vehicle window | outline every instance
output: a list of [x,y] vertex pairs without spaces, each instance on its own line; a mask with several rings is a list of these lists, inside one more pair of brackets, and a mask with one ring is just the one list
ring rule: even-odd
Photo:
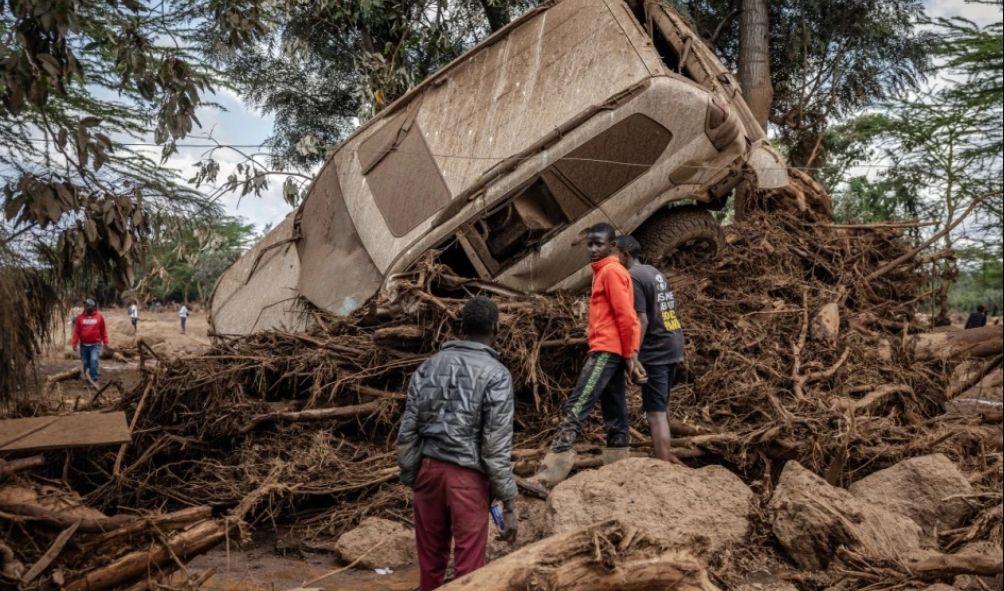
[[394,121],[384,127],[390,127],[385,134],[384,128],[360,146],[359,157],[367,183],[376,204],[392,234],[397,237],[405,235],[449,202],[450,194],[440,171],[416,122],[408,122],[411,126],[405,127]]
[[568,223],[569,219],[557,201],[543,178],[539,177],[522,192],[499,206],[478,222],[478,229],[491,256],[500,263],[530,248],[549,232],[557,227]]
[[672,136],[669,130],[645,115],[635,113],[599,134],[555,163],[554,168],[580,192],[596,206],[649,169],[658,159],[670,141]]

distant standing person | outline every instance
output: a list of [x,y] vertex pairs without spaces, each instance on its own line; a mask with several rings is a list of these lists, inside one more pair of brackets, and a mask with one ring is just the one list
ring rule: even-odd
[[82,379],[87,380],[88,376],[93,383],[97,384],[99,379],[99,359],[102,346],[107,346],[109,341],[108,334],[104,318],[97,310],[95,301],[89,298],[84,301],[84,311],[74,319],[71,340],[71,345],[75,352],[79,349],[82,366]]
[[518,519],[516,504],[517,490],[511,463],[514,405],[511,375],[491,346],[497,331],[498,309],[488,298],[476,297],[466,303],[461,311],[462,339],[445,343],[439,352],[420,365],[411,378],[397,441],[397,453],[401,481],[414,490],[414,522],[420,570],[420,591],[432,591],[443,584],[450,555],[452,538],[456,579],[485,565],[490,501],[495,498],[503,503],[504,540],[514,544],[517,535]]
[[969,329],[977,328],[985,326],[987,322],[987,308],[982,304],[977,306],[976,310],[970,314],[964,328]]
[[129,306],[128,311],[129,317],[134,330],[134,335],[137,331],[138,319],[138,306],[135,300]]
[[178,313],[179,317],[180,329],[181,334],[185,334],[186,330],[186,325],[187,319],[189,315],[189,310],[186,304],[182,303]]
[[670,451],[670,430],[668,418],[669,394],[679,365],[684,360],[684,335],[676,311],[675,297],[662,273],[653,266],[639,262],[641,246],[633,236],[621,236],[616,240],[621,263],[629,270],[634,291],[634,304],[639,319],[642,338],[638,358],[643,366],[648,379],[642,386],[642,406],[650,426],[656,458],[666,461],[677,461]]

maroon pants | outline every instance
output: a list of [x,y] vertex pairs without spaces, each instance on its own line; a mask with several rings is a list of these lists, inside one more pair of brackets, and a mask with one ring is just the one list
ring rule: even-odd
[[489,486],[487,476],[477,471],[427,457],[423,461],[414,486],[414,520],[420,571],[420,591],[431,591],[443,584],[449,559],[451,537],[454,544],[455,577],[460,577],[485,565],[488,530]]

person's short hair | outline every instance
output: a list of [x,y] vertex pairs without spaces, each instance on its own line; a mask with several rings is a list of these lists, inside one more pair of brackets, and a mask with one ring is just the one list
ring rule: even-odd
[[476,296],[465,303],[461,312],[461,328],[464,335],[473,336],[488,336],[492,334],[498,322],[499,313],[496,304],[486,297],[482,296]]
[[987,309],[984,305],[981,304],[977,306],[977,311],[981,313],[986,313]]
[[605,222],[601,222],[591,226],[586,230],[587,234],[604,234],[609,241],[615,241],[617,237],[616,230],[611,224]]
[[633,258],[639,258],[641,254],[641,246],[637,239],[629,235],[622,235],[616,238],[616,245],[618,249]]

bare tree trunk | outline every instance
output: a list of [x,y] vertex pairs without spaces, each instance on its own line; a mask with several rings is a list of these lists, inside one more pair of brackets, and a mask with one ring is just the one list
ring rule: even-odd
[[508,11],[504,3],[493,0],[479,0],[492,33],[497,31],[509,23],[510,20]]
[[742,0],[742,12],[740,28],[739,76],[744,98],[756,119],[766,132],[768,118],[773,98],[773,91],[770,75],[768,0]]

